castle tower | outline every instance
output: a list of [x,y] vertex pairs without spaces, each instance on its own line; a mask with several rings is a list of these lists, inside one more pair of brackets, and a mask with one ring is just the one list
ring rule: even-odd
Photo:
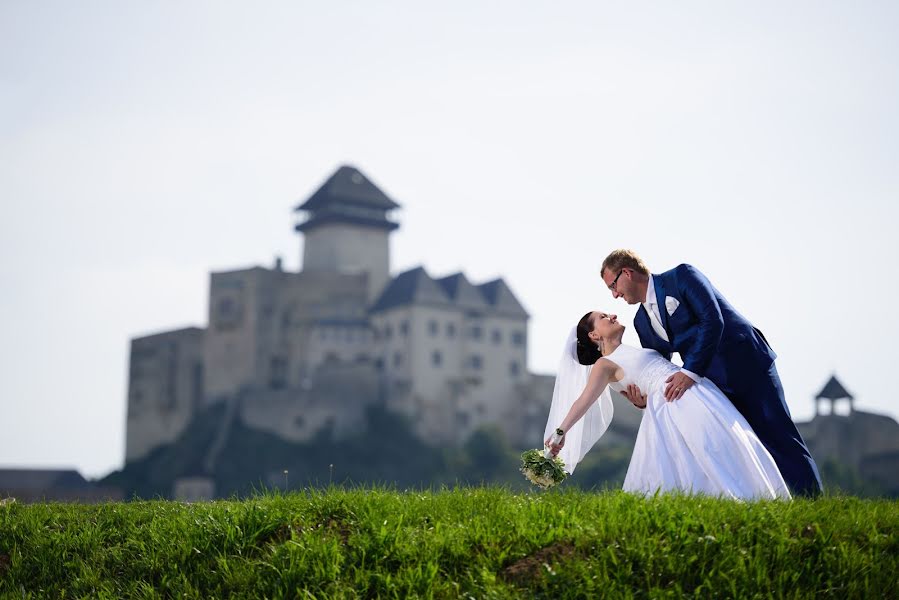
[[308,219],[296,225],[295,230],[305,235],[303,270],[309,272],[368,273],[368,298],[370,303],[375,301],[389,280],[390,259],[389,252],[389,233],[400,226],[387,218],[387,212],[400,207],[353,166],[342,166],[307,200],[294,210],[309,212]]
[[824,387],[815,398],[816,416],[823,414],[820,410],[820,402],[823,400],[830,400],[830,415],[836,414],[835,409],[835,405],[838,400],[847,399],[849,406],[849,415],[853,410],[853,402],[854,398],[837,379],[835,376],[831,376],[830,380],[826,383]]

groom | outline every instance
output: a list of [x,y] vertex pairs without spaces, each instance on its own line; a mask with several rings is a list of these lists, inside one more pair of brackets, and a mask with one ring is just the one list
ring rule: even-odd
[[[668,379],[664,395],[669,401],[679,399],[687,389],[705,377],[715,383],[745,418],[774,459],[785,480],[794,494],[813,496],[821,493],[821,483],[816,464],[791,418],[774,361],[776,356],[760,331],[734,309],[698,270],[686,263],[662,274],[651,274],[643,261],[631,250],[615,250],[602,262],[601,277],[615,298],[622,298],[629,304],[641,304],[633,323],[643,347],[653,349],[670,360],[673,352],[678,352],[683,360],[683,368]],[[631,394],[629,400],[639,403]]]

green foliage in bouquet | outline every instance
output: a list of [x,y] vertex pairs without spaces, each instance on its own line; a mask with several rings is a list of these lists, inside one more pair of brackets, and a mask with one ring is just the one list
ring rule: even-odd
[[548,489],[557,485],[566,479],[568,474],[564,469],[565,465],[561,458],[557,456],[550,458],[546,457],[543,449],[534,449],[523,452],[521,456],[522,465],[520,470],[531,483],[543,489]]

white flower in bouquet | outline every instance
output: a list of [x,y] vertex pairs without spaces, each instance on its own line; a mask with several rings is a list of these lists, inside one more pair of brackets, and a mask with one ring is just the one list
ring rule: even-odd
[[[569,475],[565,470],[564,460],[557,456],[552,456],[549,449],[535,449],[526,451],[521,455],[522,463],[520,470],[531,483],[543,489],[548,489],[562,482]],[[563,434],[558,429],[551,442],[556,444]]]

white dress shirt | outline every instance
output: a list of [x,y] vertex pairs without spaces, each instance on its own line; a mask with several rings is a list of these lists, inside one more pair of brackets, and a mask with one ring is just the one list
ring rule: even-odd
[[[646,299],[642,304],[644,308],[648,313],[650,322],[653,329],[661,338],[670,343],[670,340],[666,330],[662,324],[660,311],[652,275],[649,276]],[[686,369],[682,368],[680,370],[694,381],[698,383],[702,378],[696,374]]]

